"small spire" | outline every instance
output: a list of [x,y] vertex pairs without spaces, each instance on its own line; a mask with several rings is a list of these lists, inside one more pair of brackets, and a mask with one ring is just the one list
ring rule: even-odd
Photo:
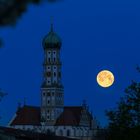
[[18,109],[22,108],[21,107],[21,103],[19,101],[18,103]]
[[24,96],[24,107],[26,104],[26,98]]
[[86,109],[87,107],[86,100],[83,100],[82,106],[84,106],[82,107]]
[[86,105],[86,100],[83,100],[83,106]]

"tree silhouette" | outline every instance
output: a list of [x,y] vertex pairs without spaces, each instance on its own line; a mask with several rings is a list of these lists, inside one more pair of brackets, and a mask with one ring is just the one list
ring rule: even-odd
[[[51,3],[56,2],[60,0],[0,0],[0,27],[13,26],[15,26],[18,20],[22,15],[22,14],[26,12],[29,4],[34,4],[38,5],[44,2],[46,2]],[[3,44],[1,38],[0,40],[0,48]]]
[[[121,98],[121,99],[118,104],[116,109],[108,111],[106,113],[109,119],[109,127],[108,125],[109,132],[108,139],[111,140],[136,140],[140,139],[140,83],[138,82],[132,81],[131,85],[126,88],[125,91],[125,96]],[[140,70],[139,68],[138,70]]]
[[7,93],[3,92],[0,88],[0,101],[1,101],[3,97],[7,95]]

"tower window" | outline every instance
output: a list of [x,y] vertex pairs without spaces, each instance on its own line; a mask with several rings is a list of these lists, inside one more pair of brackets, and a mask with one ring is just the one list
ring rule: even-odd
[[60,73],[59,71],[58,76],[61,77],[61,72]]
[[48,100],[47,103],[50,104],[50,100]]
[[54,54],[56,53],[54,52],[53,52]]
[[50,77],[51,76],[51,72],[47,72],[47,76]]
[[50,83],[50,81],[46,81],[49,83]]
[[54,76],[56,76],[56,72],[54,72]]
[[54,57],[54,63],[56,59]]
[[47,68],[50,69],[50,67]]
[[48,58],[49,63],[50,62],[50,58]]
[[47,116],[48,121],[50,118],[50,116]]

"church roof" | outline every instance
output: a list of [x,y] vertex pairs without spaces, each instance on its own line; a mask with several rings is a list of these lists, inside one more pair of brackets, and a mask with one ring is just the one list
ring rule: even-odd
[[40,125],[40,107],[30,106],[23,106],[21,109],[20,107],[16,113],[16,116],[13,120],[10,125]]
[[53,25],[51,25],[51,29],[49,33],[44,37],[43,41],[43,45],[44,49],[51,48],[60,48],[62,43],[60,37],[55,33],[53,29]]
[[[10,124],[10,126],[17,125],[41,125],[40,120],[41,120],[40,113],[40,107],[28,106],[24,106],[21,108],[19,108],[16,114],[16,116],[12,121]],[[83,107],[81,106],[66,106],[65,105],[64,110],[61,115],[60,115],[56,121],[56,126],[62,125],[66,125],[77,126],[80,124],[81,115]]]
[[72,107],[68,106],[70,107],[64,107],[64,111],[63,112],[59,117],[57,120],[55,125],[79,125],[81,116],[82,108],[83,110],[82,106],[78,106]]

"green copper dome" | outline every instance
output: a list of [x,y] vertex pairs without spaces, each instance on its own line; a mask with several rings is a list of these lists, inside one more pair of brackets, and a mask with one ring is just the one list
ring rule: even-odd
[[51,48],[60,48],[62,43],[61,44],[61,40],[60,37],[53,31],[53,27],[51,24],[51,30],[48,34],[48,35],[45,36],[43,40],[43,45],[44,49]]

